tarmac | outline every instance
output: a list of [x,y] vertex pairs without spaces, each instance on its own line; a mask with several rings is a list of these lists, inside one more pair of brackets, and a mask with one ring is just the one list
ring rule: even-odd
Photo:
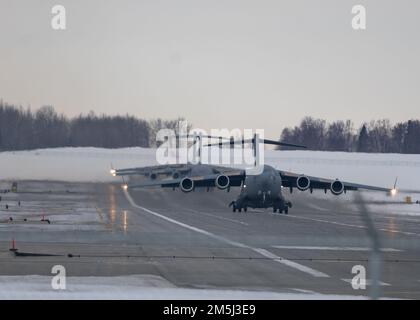
[[[176,287],[187,288],[290,292],[311,292],[339,295],[370,295],[370,280],[375,276],[370,269],[372,239],[361,213],[363,207],[349,194],[339,197],[319,192],[312,195],[308,192],[283,192],[294,204],[288,215],[275,213],[270,209],[250,209],[246,212],[232,212],[228,205],[237,196],[237,190],[226,191],[218,190],[197,190],[186,194],[178,190],[148,189],[124,191],[118,184],[53,182],[47,181],[20,181],[18,192],[1,194],[0,209],[0,276],[23,275],[51,275],[51,267],[58,264],[65,266],[68,277],[104,277],[130,275],[149,275],[161,277]],[[381,253],[380,293],[382,297],[420,299],[420,215],[405,215],[398,212],[405,204],[389,204],[386,198],[380,206],[376,200],[374,210],[369,212],[380,241]],[[366,289],[353,289],[351,281],[355,274],[351,272],[354,266],[365,266],[368,278]],[[19,255],[12,251],[12,239]]]

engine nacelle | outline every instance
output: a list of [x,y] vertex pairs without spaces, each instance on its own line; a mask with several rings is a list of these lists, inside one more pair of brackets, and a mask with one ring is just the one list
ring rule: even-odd
[[311,181],[310,180],[307,176],[301,175],[303,176],[299,176],[296,181],[297,188],[301,191],[304,191],[310,188]]
[[183,192],[189,192],[193,191],[194,187],[194,181],[192,179],[188,178],[183,178],[180,183],[180,187]]
[[151,180],[155,180],[157,178],[157,174],[155,173],[150,173],[149,177]]
[[224,175],[219,175],[215,180],[215,184],[219,189],[223,190],[229,187],[230,183],[230,180],[228,176]]
[[179,172],[175,171],[172,173],[172,178],[174,179],[178,179],[180,176]]
[[344,184],[339,180],[338,179],[331,183],[330,187],[331,193],[335,195],[339,195],[343,193],[345,188]]

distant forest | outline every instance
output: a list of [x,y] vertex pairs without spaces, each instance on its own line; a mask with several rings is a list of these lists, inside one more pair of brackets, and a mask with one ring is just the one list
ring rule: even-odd
[[[72,118],[59,114],[50,106],[45,106],[35,111],[7,104],[0,100],[0,151],[23,150],[60,147],[83,147],[88,146],[105,148],[140,147],[156,147],[156,132],[162,128],[168,128],[176,130],[177,124],[182,118],[171,120],[156,119],[148,121],[130,115],[120,116],[97,115],[92,112]],[[415,119],[393,125],[388,119],[371,121],[356,129],[351,121],[337,121],[328,123],[324,120],[305,117],[298,126],[283,129],[280,139],[287,142],[302,144],[313,150],[359,152],[382,153],[397,153],[420,154],[420,121]]]
[[315,119],[311,117],[305,117],[298,126],[283,129],[280,140],[288,142],[288,141],[305,145],[309,150],[337,151],[356,152],[379,153],[395,153],[420,154],[420,120],[411,120],[393,125],[388,119],[376,120],[365,123],[359,128],[355,129],[352,121],[337,121],[329,123],[321,119]]
[[92,112],[72,118],[69,118],[62,114],[58,114],[52,106],[45,106],[33,112],[28,108],[17,107],[0,101],[0,151],[21,150],[26,150],[42,148],[69,147],[86,147],[117,148],[138,146],[143,147],[152,147],[156,145],[156,132],[162,128],[176,129],[178,121],[183,119],[168,120],[156,119],[148,121],[128,115],[120,116],[97,115]]

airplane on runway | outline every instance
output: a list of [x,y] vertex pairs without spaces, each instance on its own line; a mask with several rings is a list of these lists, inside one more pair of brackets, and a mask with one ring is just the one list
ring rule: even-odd
[[[397,192],[396,188],[385,188],[347,182],[337,179],[333,180],[278,170],[269,165],[264,165],[260,174],[247,174],[247,170],[204,164],[200,160],[199,164],[173,164],[135,168],[121,169],[111,169],[112,176],[140,175],[151,178],[147,180],[143,179],[136,183],[123,185],[124,189],[131,189],[156,186],[164,188],[179,188],[185,193],[191,192],[198,188],[207,188],[207,192],[212,187],[229,191],[231,187],[240,187],[240,195],[229,204],[234,212],[243,210],[246,212],[248,208],[273,208],[273,212],[288,213],[293,204],[285,198],[282,192],[282,188],[289,188],[291,194],[295,188],[301,191],[309,190],[312,194],[314,189],[323,189],[326,194],[329,189],[333,195],[339,195],[348,191],[363,189],[388,192],[393,195]],[[255,134],[252,139],[235,141],[232,137],[228,142],[209,143],[205,146],[232,145],[239,142],[243,144],[250,143],[254,151],[254,157],[258,156],[256,150],[259,143],[283,146],[305,148],[304,146],[283,142],[264,139],[260,140],[258,134]],[[171,177],[168,179],[157,179],[162,175]]]

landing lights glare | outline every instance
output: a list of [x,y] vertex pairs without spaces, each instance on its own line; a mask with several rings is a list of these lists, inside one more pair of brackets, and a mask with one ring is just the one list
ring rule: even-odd
[[393,190],[392,188],[390,192],[391,196],[395,196],[397,193],[398,192],[396,188],[393,188]]
[[121,187],[125,190],[129,189],[128,188],[128,186],[129,185],[125,184]]
[[115,169],[111,169],[110,172],[110,173],[112,176],[116,176],[116,170]]

